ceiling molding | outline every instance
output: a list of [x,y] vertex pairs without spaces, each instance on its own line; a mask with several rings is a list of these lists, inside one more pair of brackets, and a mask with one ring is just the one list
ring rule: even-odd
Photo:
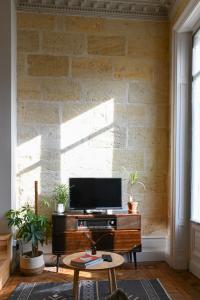
[[181,0],[174,0],[174,2],[173,0],[169,10],[169,19],[172,20],[177,11],[179,4],[180,6]]
[[58,13],[68,15],[76,15],[99,16],[105,17],[128,18],[158,19],[166,20],[168,17],[170,8],[175,0],[17,0],[17,10],[22,11],[47,12],[45,13]]

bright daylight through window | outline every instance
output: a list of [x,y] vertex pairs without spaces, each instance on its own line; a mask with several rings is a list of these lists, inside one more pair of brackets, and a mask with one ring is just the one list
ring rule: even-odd
[[191,204],[191,220],[200,223],[200,29],[193,35],[193,41],[192,76],[192,180],[191,197],[192,195]]

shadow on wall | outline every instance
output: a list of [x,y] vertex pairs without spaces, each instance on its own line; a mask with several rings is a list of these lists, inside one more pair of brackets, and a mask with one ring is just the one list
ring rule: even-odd
[[[18,198],[22,206],[25,202],[33,203],[34,194],[33,185],[34,180],[39,180],[39,194],[49,196],[56,184],[68,182],[69,177],[123,177],[123,199],[125,209],[128,196],[127,179],[130,171],[138,169],[140,172],[143,167],[143,154],[140,154],[138,150],[127,150],[128,144],[127,138],[128,132],[128,120],[127,116],[131,117],[131,112],[125,111],[122,104],[115,104],[115,99],[113,98],[100,103],[88,102],[82,103],[75,103],[70,101],[66,104],[60,104],[60,121],[61,125],[47,124],[42,124],[32,119],[27,122],[20,124],[18,132],[18,183],[19,193]],[[30,107],[20,103],[20,109],[26,114]],[[31,106],[31,112],[36,107]]]
[[[60,121],[61,125],[48,123],[42,124],[42,115],[40,120],[29,119],[23,118],[23,123],[19,124],[17,158],[18,156],[18,171],[17,175],[18,185],[18,197],[19,201],[18,205],[24,205],[26,202],[33,203],[34,195],[34,180],[39,180],[39,191],[40,195],[50,196],[56,184],[68,182],[69,177],[77,176],[94,177],[112,177],[112,168],[114,137],[114,130],[113,126],[114,120],[114,98],[102,103],[80,103],[68,102],[67,105],[58,104],[57,111],[59,111]],[[30,109],[32,115],[35,108],[37,114],[42,114],[33,102],[31,109],[29,105],[19,103],[19,109],[24,112],[25,116]],[[41,103],[42,113],[46,113],[43,110],[45,104]]]
[[[144,216],[143,227],[146,233],[155,231],[155,225],[159,231],[164,226],[162,217],[166,214],[163,210],[164,194],[166,191],[165,174],[158,173],[159,165],[165,163],[166,158],[161,149],[162,146],[164,137],[157,135],[155,129],[148,127],[149,117],[146,113],[144,104],[131,103],[126,106],[112,98],[101,103],[91,102],[68,102],[67,104],[59,103],[53,106],[59,114],[59,119],[60,125],[56,124],[42,124],[42,117],[45,107],[48,111],[48,106],[45,102],[41,104],[41,112],[36,109],[36,112],[41,114],[41,119],[36,122],[35,120],[22,123],[19,127],[18,148],[18,172],[17,176],[18,182],[18,192],[19,206],[27,202],[33,203],[34,199],[34,181],[39,180],[39,194],[43,196],[50,196],[56,184],[68,182],[69,177],[121,177],[123,180],[123,208],[127,209],[128,192],[127,179],[130,172],[137,170],[142,179],[145,183],[147,190],[145,191],[138,185],[135,190],[135,198],[139,203],[139,209]],[[26,103],[19,108],[26,114],[30,107],[26,108]],[[33,112],[34,105],[30,109]],[[153,216],[157,216],[156,222]]]

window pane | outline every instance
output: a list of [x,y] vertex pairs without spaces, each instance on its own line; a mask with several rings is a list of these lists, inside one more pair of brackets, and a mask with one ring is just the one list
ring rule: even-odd
[[192,52],[193,57],[192,70],[192,75],[195,76],[199,71],[200,73],[200,30],[198,30],[198,32],[194,35],[193,40],[193,54]]

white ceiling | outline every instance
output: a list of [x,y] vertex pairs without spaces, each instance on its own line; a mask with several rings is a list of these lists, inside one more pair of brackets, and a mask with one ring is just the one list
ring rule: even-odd
[[166,19],[173,4],[174,4],[175,0],[17,0],[17,6],[18,10],[27,10],[43,12],[42,11],[57,13],[63,13],[67,15],[78,15],[107,16],[111,17],[132,18],[141,18]]

